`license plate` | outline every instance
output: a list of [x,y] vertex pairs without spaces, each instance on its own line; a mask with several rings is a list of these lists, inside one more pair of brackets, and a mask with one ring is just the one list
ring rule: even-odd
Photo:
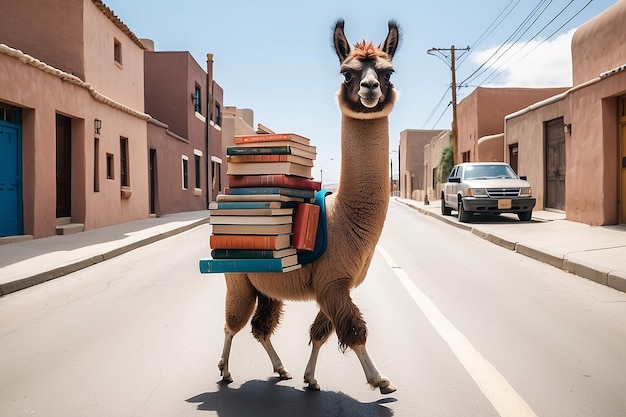
[[510,199],[499,199],[498,202],[498,209],[511,209],[512,205],[512,200]]

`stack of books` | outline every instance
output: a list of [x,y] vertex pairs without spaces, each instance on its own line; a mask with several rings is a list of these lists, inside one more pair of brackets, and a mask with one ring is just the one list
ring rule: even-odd
[[298,250],[310,251],[314,250],[320,207],[313,204],[315,193],[321,189],[321,183],[311,179],[311,172],[316,155],[316,149],[307,138],[293,134],[260,134],[234,137],[234,146],[227,147],[228,187],[209,206],[212,233],[210,237],[211,256],[200,260],[200,270],[204,273],[247,272],[287,272],[301,267],[297,255]]

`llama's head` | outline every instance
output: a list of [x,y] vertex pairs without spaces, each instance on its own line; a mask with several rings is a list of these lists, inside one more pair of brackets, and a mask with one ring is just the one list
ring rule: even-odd
[[388,22],[389,31],[384,43],[376,47],[370,42],[363,41],[355,44],[352,50],[344,32],[344,19],[339,19],[335,25],[333,36],[334,46],[340,61],[340,72],[345,77],[337,96],[340,108],[344,115],[358,119],[373,119],[387,116],[391,112],[396,96],[393,85],[390,80],[393,70],[392,59],[399,46],[400,38],[400,29],[394,20]]

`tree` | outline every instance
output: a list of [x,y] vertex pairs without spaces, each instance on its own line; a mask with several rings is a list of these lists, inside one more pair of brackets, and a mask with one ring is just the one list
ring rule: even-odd
[[439,167],[437,176],[437,180],[440,184],[446,181],[453,166],[453,148],[451,144],[443,150],[439,164]]

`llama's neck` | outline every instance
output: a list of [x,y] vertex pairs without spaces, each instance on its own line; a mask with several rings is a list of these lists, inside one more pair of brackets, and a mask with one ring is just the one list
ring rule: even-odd
[[389,181],[389,148],[388,117],[368,120],[360,120],[342,116],[342,150],[340,182],[336,195],[336,203],[339,209],[345,212],[349,217],[362,224],[367,230],[379,234],[384,222],[388,206],[390,186]]

